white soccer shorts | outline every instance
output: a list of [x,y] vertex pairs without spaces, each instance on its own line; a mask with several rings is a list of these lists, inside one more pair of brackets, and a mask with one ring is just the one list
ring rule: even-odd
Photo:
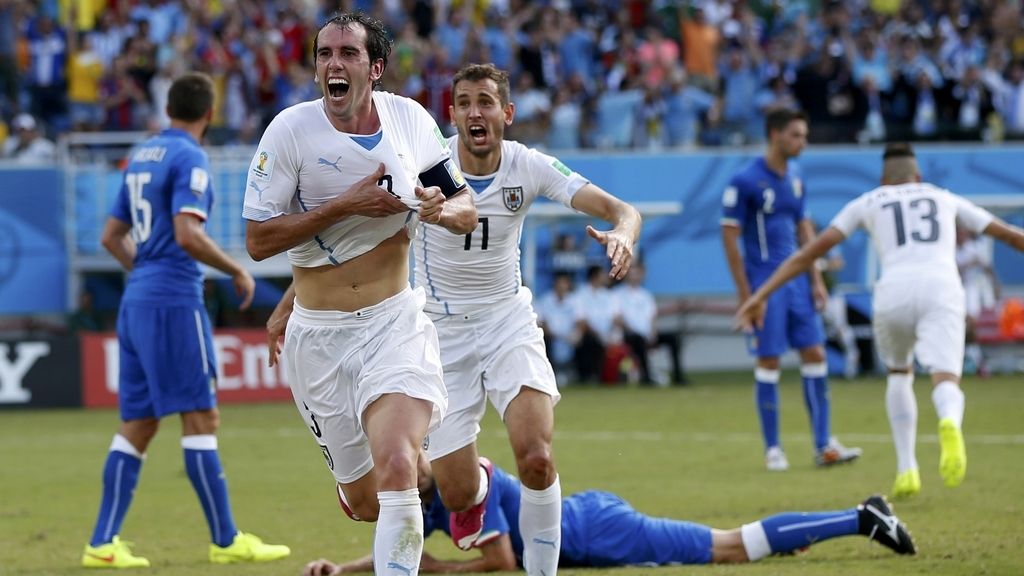
[[962,373],[965,331],[964,293],[959,281],[941,280],[918,277],[880,284],[875,289],[873,309],[873,326],[877,348],[882,359],[889,368],[912,368],[914,357],[929,373],[946,372],[958,375]]
[[549,395],[556,404],[560,398],[553,370],[546,356],[543,335],[532,307],[532,292],[522,286],[514,297],[476,313],[432,316],[439,335],[445,382],[449,398],[449,409],[439,428],[430,434],[426,446],[430,460],[436,460],[474,442],[480,431],[480,421],[485,412],[488,398],[503,419],[508,406],[525,386]]
[[434,405],[429,430],[435,429],[447,410],[447,394],[444,385],[436,330],[423,311],[425,296],[422,289],[407,289],[375,305],[353,312],[304,309],[296,302],[287,327],[283,352],[294,400],[304,423],[320,447],[329,468],[339,483],[348,484],[364,476],[373,466],[368,440],[362,426],[362,416],[368,406],[383,394],[397,393],[429,401]]

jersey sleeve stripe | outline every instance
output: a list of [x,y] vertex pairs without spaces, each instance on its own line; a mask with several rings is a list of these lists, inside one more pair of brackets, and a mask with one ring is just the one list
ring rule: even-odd
[[187,207],[182,207],[179,211],[179,213],[186,213],[194,215],[205,221],[207,218],[207,212],[197,207],[185,206]]
[[729,226],[740,227],[739,221],[735,218],[728,217],[724,217],[720,219],[720,224]]
[[268,220],[275,216],[271,211],[263,210],[249,206],[244,206],[242,214],[243,218],[254,221],[261,222]]

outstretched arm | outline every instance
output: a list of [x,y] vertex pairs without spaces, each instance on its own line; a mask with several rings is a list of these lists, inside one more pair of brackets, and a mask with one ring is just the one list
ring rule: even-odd
[[[817,310],[823,310],[828,300],[828,292],[824,282],[821,270],[816,266],[812,266],[809,271],[811,278],[812,294],[815,306]],[[804,246],[813,241],[815,237],[815,230],[812,221],[808,219],[803,219],[798,226],[798,238],[800,246]]]
[[[468,560],[440,560],[423,551],[419,570],[422,573],[474,573],[508,571],[513,571],[518,569],[509,534],[503,534],[476,549],[482,553],[479,557]],[[371,555],[343,564],[335,564],[323,558],[309,563],[304,567],[303,576],[336,576],[340,574],[367,572],[373,572],[373,559]]]
[[808,270],[816,260],[824,255],[833,247],[844,240],[844,235],[837,229],[833,227],[829,228],[784,261],[763,284],[759,287],[757,291],[746,300],[736,314],[736,326],[748,330],[754,327],[760,327],[763,321],[765,304],[768,297],[781,286],[796,276]]
[[1024,252],[1024,230],[1008,223],[998,218],[996,218],[985,227],[983,233],[1003,242],[1019,251]]
[[633,251],[639,239],[642,223],[641,215],[633,206],[615,197],[594,184],[587,183],[573,195],[571,204],[574,209],[604,220],[613,226],[612,230],[606,232],[597,230],[588,225],[587,231],[590,236],[606,247],[607,255],[611,263],[610,276],[618,280],[625,277],[632,263]]

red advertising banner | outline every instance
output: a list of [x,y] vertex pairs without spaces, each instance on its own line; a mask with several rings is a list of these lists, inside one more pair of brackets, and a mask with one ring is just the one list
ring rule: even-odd
[[[274,401],[291,400],[291,392],[284,376],[285,372],[280,364],[272,368],[268,367],[268,354],[265,331],[260,329],[222,329],[214,331],[214,345],[218,368],[218,403]],[[118,381],[118,346],[116,334],[112,333],[82,334],[80,343],[82,382],[82,399],[84,407],[113,407],[118,405],[117,395]]]

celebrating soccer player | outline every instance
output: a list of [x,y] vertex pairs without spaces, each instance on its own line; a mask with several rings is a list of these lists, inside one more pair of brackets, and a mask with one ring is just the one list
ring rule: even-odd
[[790,279],[804,272],[812,263],[859,228],[868,230],[882,263],[881,277],[875,285],[873,305],[873,331],[880,354],[889,371],[886,402],[897,458],[897,475],[893,489],[894,497],[908,497],[920,492],[921,482],[915,454],[917,410],[913,387],[915,359],[930,372],[933,386],[932,399],[939,419],[940,473],[947,487],[959,486],[966,473],[966,450],[961,430],[966,400],[959,386],[964,354],[965,318],[963,289],[955,259],[956,227],[957,220],[974,233],[985,233],[1024,252],[1024,231],[1002,221],[967,200],[948,191],[921,181],[920,171],[912,149],[906,144],[890,144],[885,151],[881,186],[848,203],[819,237],[788,258],[739,309],[736,321],[745,326],[761,326],[765,319],[765,302]]

